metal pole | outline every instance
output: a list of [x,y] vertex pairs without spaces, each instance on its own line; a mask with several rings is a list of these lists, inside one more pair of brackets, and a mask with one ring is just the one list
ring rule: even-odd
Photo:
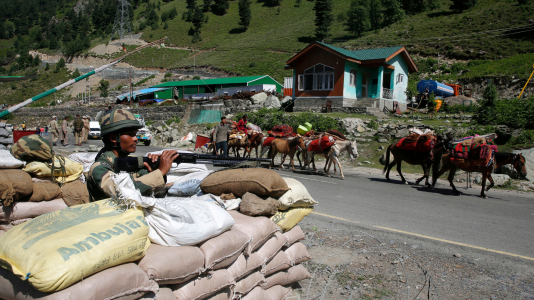
[[[520,99],[529,82],[534,74],[534,71],[533,71],[530,76],[521,92],[519,96],[518,95],[518,99]],[[533,67],[534,69],[534,65],[533,63]]]
[[133,92],[133,88],[131,76],[131,68],[130,66],[128,74],[129,72],[130,88],[130,108],[132,108],[132,104],[133,100],[132,97]]

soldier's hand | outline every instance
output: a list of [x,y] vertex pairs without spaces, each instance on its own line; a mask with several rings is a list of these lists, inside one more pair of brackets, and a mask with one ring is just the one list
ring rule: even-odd
[[159,170],[161,171],[162,175],[166,175],[172,166],[173,161],[180,155],[177,151],[173,150],[168,150],[163,152],[161,156],[159,158]]
[[152,160],[153,163],[156,162],[161,155],[162,154],[148,154],[147,157]]

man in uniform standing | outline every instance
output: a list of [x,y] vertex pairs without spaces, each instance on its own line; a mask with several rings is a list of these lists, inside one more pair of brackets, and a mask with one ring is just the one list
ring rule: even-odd
[[57,116],[52,116],[52,120],[50,122],[48,126],[50,129],[50,130],[52,137],[52,142],[55,147],[59,134],[59,128],[57,122]]
[[69,118],[70,117],[66,116],[62,123],[61,128],[62,138],[62,142],[63,146],[67,146],[69,145],[68,140],[67,132],[68,126],[68,122]]
[[81,119],[79,114],[77,114],[76,118],[74,121],[73,125],[75,137],[75,142],[76,146],[81,146],[82,144],[83,138],[82,134],[84,126],[84,121]]
[[90,121],[89,116],[85,115],[83,119],[84,125],[82,132],[83,140],[84,143],[87,143],[88,139],[89,127],[89,123]]

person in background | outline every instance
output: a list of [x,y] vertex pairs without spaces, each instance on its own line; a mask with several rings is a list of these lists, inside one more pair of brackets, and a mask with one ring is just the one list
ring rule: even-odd
[[46,125],[44,126],[45,136],[48,136],[48,125]]
[[61,128],[62,138],[62,142],[63,146],[67,146],[69,145],[68,140],[67,132],[68,126],[68,122],[69,118],[70,117],[66,116],[62,123]]
[[25,119],[21,125],[22,130],[25,131],[26,129],[26,123],[25,125],[26,121]]
[[221,122],[216,126],[214,131],[213,134],[212,139],[214,143],[214,155],[217,155],[218,150],[222,149],[223,151],[223,156],[225,157],[227,156],[228,148],[227,140],[228,138],[228,131],[231,125],[231,123],[227,121],[226,117],[222,115],[221,120]]
[[75,145],[77,146],[81,146],[83,140],[82,133],[84,125],[84,123],[79,114],[77,114],[76,118],[73,123],[73,129],[75,137]]
[[53,146],[56,146],[56,144],[58,137],[60,134],[60,133],[57,121],[57,116],[52,116],[52,119],[49,124],[50,129],[52,137],[52,140]]
[[245,113],[239,121],[237,125],[237,129],[239,132],[243,132],[247,135],[248,135],[247,122],[248,122],[247,118],[248,118],[246,114]]
[[87,143],[88,139],[89,128],[90,120],[89,115],[88,117],[87,115],[83,117],[84,126],[82,131],[82,135],[83,143]]
[[40,133],[40,136],[43,137],[44,135],[44,127],[40,127],[39,129]]

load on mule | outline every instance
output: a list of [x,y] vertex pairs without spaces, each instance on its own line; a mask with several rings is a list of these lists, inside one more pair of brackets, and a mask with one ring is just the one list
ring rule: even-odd
[[[480,172],[482,176],[481,198],[487,198],[486,192],[495,185],[491,174],[497,167],[508,164],[512,164],[516,171],[522,176],[527,176],[525,159],[522,154],[502,153],[497,153],[497,147],[494,145],[490,145],[497,136],[495,133],[490,135],[469,137],[450,143],[447,147],[448,153],[439,153],[433,163],[432,168],[433,173],[432,188],[434,188],[437,179],[447,171],[449,171],[448,181],[453,190],[454,194],[459,195],[460,193],[456,188],[453,181],[456,170],[460,169],[466,172]],[[490,185],[486,189],[486,178],[490,181]]]

